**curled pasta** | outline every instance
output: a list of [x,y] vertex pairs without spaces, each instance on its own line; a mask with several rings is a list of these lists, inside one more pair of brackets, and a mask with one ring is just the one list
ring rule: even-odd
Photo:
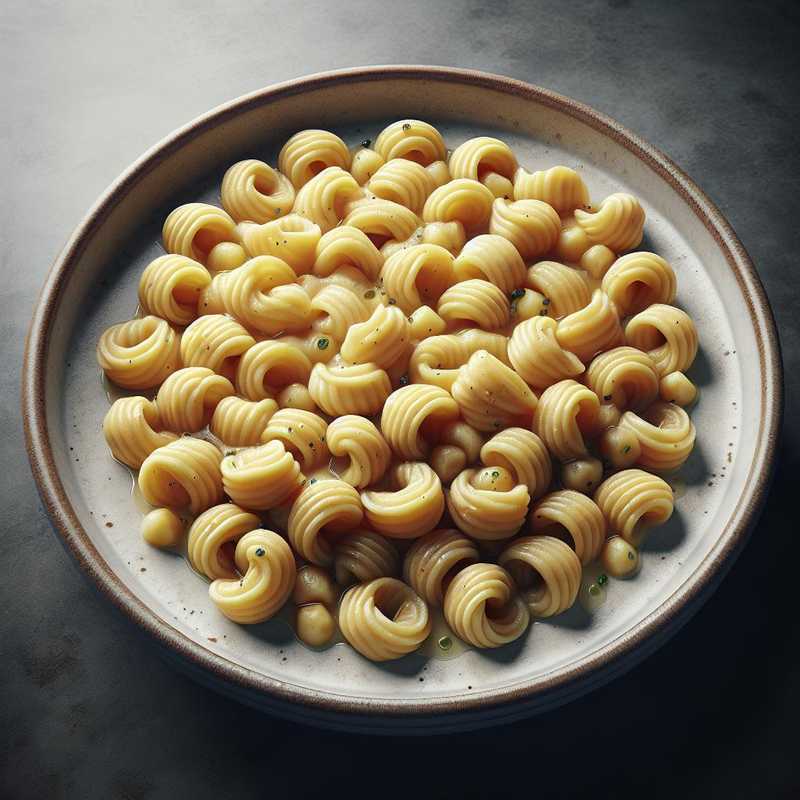
[[358,530],[347,534],[334,546],[333,564],[336,581],[340,586],[348,586],[354,583],[366,583],[381,577],[392,577],[399,572],[399,556],[394,546],[389,540],[377,533],[367,530]]
[[381,432],[392,449],[399,457],[409,460],[424,458],[430,447],[426,429],[434,429],[445,422],[456,419],[459,413],[458,406],[450,394],[440,387],[418,384],[413,384],[398,389],[391,393],[384,405],[381,420]]
[[582,362],[587,363],[599,352],[604,351],[621,343],[623,334],[616,308],[607,295],[599,289],[593,293],[590,303],[583,308],[561,319],[557,324],[556,337],[563,348],[575,354]]
[[485,225],[490,218],[494,196],[488,188],[476,180],[464,178],[456,178],[434,190],[426,200],[422,215],[425,222],[429,223],[438,221],[443,222],[458,221],[467,229]]
[[519,375],[486,350],[478,350],[471,356],[466,364],[460,368],[458,376],[452,386],[451,392],[466,422],[481,431],[490,431],[516,424],[528,426],[537,405],[537,397]]
[[403,579],[432,607],[442,607],[445,591],[456,574],[465,567],[478,562],[480,557],[477,545],[456,529],[441,529],[430,532],[415,541],[406,554],[403,567]]
[[550,536],[531,536],[520,538],[511,543],[499,556],[498,562],[509,571],[520,590],[531,615],[538,618],[546,618],[563,612],[573,605],[577,597],[582,573],[580,560],[574,551],[561,540]]
[[161,422],[156,404],[142,396],[118,398],[112,405],[103,420],[103,433],[114,458],[134,469],[138,469],[149,454],[158,448],[167,444],[176,438],[175,434],[161,430]]
[[579,266],[587,272],[590,276],[596,280],[601,280],[615,261],[616,257],[613,251],[604,245],[593,245],[586,250],[580,257]]
[[364,186],[385,162],[381,155],[371,149],[362,147],[353,154],[350,171],[360,186]]
[[493,648],[512,642],[523,634],[529,625],[530,615],[526,605],[518,595],[512,579],[508,572],[496,564],[476,563],[466,567],[459,572],[448,586],[444,601],[444,614],[448,623],[458,637],[476,647]]
[[319,332],[333,336],[338,341],[343,341],[349,329],[353,326],[368,319],[371,309],[362,296],[341,285],[329,284],[316,293],[311,301],[310,307],[313,320],[312,327]]
[[187,552],[190,563],[195,570],[213,580],[219,578],[232,578],[236,576],[235,565],[230,553],[224,546],[228,543],[237,541],[246,533],[259,527],[261,521],[258,516],[231,503],[224,503],[207,509],[195,519],[189,530]]
[[520,167],[514,175],[514,200],[535,199],[546,203],[552,207],[560,214],[568,213],[578,208],[586,209],[589,205],[589,192],[581,176],[571,168],[560,165],[548,169],[531,173]]
[[415,310],[409,318],[411,338],[418,342],[429,337],[444,334],[446,328],[446,324],[436,312],[428,306],[421,306]]
[[344,220],[344,225],[354,227],[360,230],[370,237],[376,237],[380,239],[392,239],[398,241],[404,241],[410,237],[420,224],[420,220],[414,212],[399,204],[388,200],[378,199],[371,199],[351,204],[351,208]]
[[302,336],[287,335],[278,337],[274,340],[300,349],[313,364],[330,362],[339,352],[339,343],[331,337],[317,332],[311,331]]
[[259,400],[270,397],[282,387],[295,383],[304,383],[308,381],[312,368],[311,362],[302,350],[295,346],[279,340],[265,340],[255,344],[245,352],[238,364],[236,375],[236,385],[243,396],[250,400]]
[[224,175],[221,187],[221,200],[223,207],[233,219],[239,222],[246,220],[258,223],[265,223],[290,212],[295,199],[295,189],[288,178],[265,163],[255,159],[247,159],[236,163],[229,168]]
[[210,424],[210,431],[225,444],[234,447],[244,447],[258,444],[271,416],[278,411],[278,405],[272,398],[252,401],[235,396],[229,396],[222,399],[215,408]]
[[450,156],[449,163],[449,170],[453,178],[467,178],[479,181],[488,173],[496,173],[507,178],[512,177],[517,167],[517,161],[511,148],[504,142],[496,138],[485,136],[480,136],[468,140],[457,147]]
[[365,516],[372,528],[391,538],[417,538],[435,528],[444,512],[445,500],[439,477],[426,462],[405,462],[394,468],[392,475],[392,484],[398,487],[396,491],[362,491],[361,498]]
[[430,163],[426,166],[426,170],[431,174],[437,187],[443,185],[451,180],[449,168],[446,162],[441,160]]
[[453,256],[445,249],[436,245],[423,244],[413,246],[395,253],[386,260],[381,271],[382,284],[390,299],[390,305],[394,300],[405,314],[410,314],[421,305],[434,305],[453,281]]
[[358,269],[371,281],[376,280],[383,263],[383,256],[364,232],[353,226],[341,225],[325,233],[317,242],[313,270],[314,274],[324,278],[344,266],[352,266]]
[[388,398],[392,390],[390,380],[386,372],[373,363],[355,364],[336,363],[326,364],[319,363],[314,366],[309,379],[308,388],[312,398],[322,411],[332,416],[351,414],[370,416],[378,413]]
[[279,440],[284,446],[299,462],[303,471],[308,472],[329,461],[330,454],[326,442],[327,423],[318,414],[300,409],[285,408],[273,413],[261,437],[262,442]]
[[438,314],[451,325],[460,322],[472,323],[484,330],[495,330],[508,324],[510,317],[510,306],[508,296],[500,289],[490,282],[479,279],[470,279],[453,285],[439,297]]
[[603,244],[616,252],[632,249],[641,243],[645,218],[645,213],[637,198],[627,193],[614,193],[605,198],[599,205],[596,212],[591,212],[581,209],[575,209],[575,219],[577,224],[587,236],[591,244]]
[[604,545],[606,534],[606,524],[604,516],[595,502],[584,494],[573,490],[559,490],[551,493],[542,498],[533,508],[531,514],[531,531],[537,534],[553,536],[563,540],[574,549],[582,565],[590,563],[598,557]]
[[676,290],[676,276],[671,266],[661,256],[648,252],[637,252],[628,254],[616,260],[604,275],[602,281],[602,289],[617,307],[622,317],[640,312],[655,303],[671,304],[675,300]]
[[378,305],[366,321],[354,324],[348,330],[341,347],[341,356],[351,363],[373,363],[385,369],[398,360],[408,348],[411,330],[409,320],[398,307]]
[[508,470],[512,475],[516,483],[527,486],[530,497],[536,499],[545,493],[552,480],[552,465],[550,456],[543,441],[534,433],[524,428],[509,428],[496,434],[483,445],[480,451],[481,462],[486,466],[497,466]]
[[293,554],[284,539],[276,533],[262,529],[257,529],[245,534],[237,543],[235,553],[235,563],[242,577],[230,579],[222,578],[216,580],[209,586],[209,596],[223,615],[239,624],[254,624],[262,622],[275,615],[288,599],[294,585],[296,566]]
[[436,222],[426,223],[422,230],[422,243],[439,245],[443,247],[455,256],[459,253],[464,246],[466,241],[466,235],[463,224],[458,221],[452,221],[448,222]]
[[336,226],[346,215],[346,207],[349,202],[361,196],[361,189],[353,177],[347,172],[339,167],[328,167],[310,180],[298,191],[293,210],[297,214],[311,220],[319,227],[323,234]]
[[676,404],[659,401],[652,404],[641,416],[631,411],[624,412],[620,421],[620,427],[632,430],[639,442],[641,450],[637,463],[648,469],[663,471],[675,470],[685,462],[693,450],[696,436],[695,428],[685,410]]
[[157,258],[148,264],[140,278],[138,295],[141,308],[144,314],[153,314],[174,324],[182,326],[187,325],[197,316],[197,307],[202,292],[212,280],[207,269],[200,263],[181,255],[168,254]]
[[162,236],[164,247],[167,252],[185,256],[201,263],[205,264],[209,254],[215,246],[223,242],[238,242],[238,237],[235,222],[225,211],[212,205],[201,203],[189,203],[178,207],[169,214],[163,225]]
[[228,379],[204,367],[187,367],[175,372],[167,378],[158,390],[156,401],[161,422],[166,429],[177,433],[198,431],[209,423],[216,406],[223,398],[234,394],[234,387]]
[[287,263],[298,276],[310,271],[315,261],[316,251],[322,233],[320,227],[313,221],[298,214],[293,213],[263,224],[241,223],[238,227],[244,247],[251,256],[273,256]]
[[691,319],[683,310],[664,304],[654,304],[630,319],[625,328],[625,339],[626,343],[648,353],[653,360],[660,375],[664,375],[677,371],[685,372],[694,361],[698,348],[698,335]]
[[280,172],[289,178],[295,189],[299,190],[317,174],[330,167],[349,168],[351,159],[350,152],[343,140],[331,132],[315,129],[307,129],[294,134],[283,146],[278,157],[278,164]]
[[328,426],[326,440],[331,454],[335,457],[346,460],[344,466],[336,469],[339,477],[347,483],[357,488],[363,488],[378,481],[384,474],[391,460],[391,450],[380,432],[371,421],[361,416],[353,415],[345,415],[337,418]]
[[438,161],[444,161],[446,157],[446,149],[444,141],[438,130],[431,125],[420,120],[408,119],[395,122],[383,129],[376,139],[373,148],[387,161],[398,158],[404,158],[426,166]]
[[234,269],[240,266],[247,260],[248,256],[244,248],[241,244],[234,242],[221,242],[213,247],[208,254],[206,261],[206,266],[210,273]]
[[490,233],[502,236],[513,244],[523,258],[528,259],[543,255],[553,248],[559,236],[561,221],[556,211],[546,203],[536,200],[519,200],[511,202],[498,197],[493,203],[489,225]]
[[180,342],[180,353],[183,364],[188,367],[206,367],[229,378],[233,377],[239,357],[255,344],[255,340],[241,324],[222,314],[208,314],[198,318],[185,329]]
[[527,274],[527,287],[540,292],[549,300],[549,314],[556,319],[571,314],[587,306],[592,298],[587,284],[582,277],[579,271],[554,261],[541,261],[531,267]]
[[389,200],[409,208],[417,214],[421,214],[424,205],[427,198],[436,187],[434,179],[430,172],[418,163],[402,158],[397,158],[389,161],[379,168],[367,185],[368,190],[381,199]]
[[138,477],[139,488],[145,500],[152,505],[173,508],[188,508],[194,515],[220,502],[223,497],[222,479],[220,469],[221,453],[212,443],[191,437],[181,437],[152,452],[143,462]]
[[663,524],[671,517],[674,506],[673,494],[669,484],[659,477],[639,469],[628,469],[613,474],[602,483],[595,492],[594,498],[608,524],[609,531],[619,535],[636,547],[640,545],[648,529],[653,526]]
[[221,463],[221,471],[225,492],[235,504],[248,509],[265,510],[280,505],[299,489],[303,481],[299,466],[291,453],[287,453],[281,440],[272,440],[260,446],[246,448],[224,458]]
[[541,395],[534,415],[533,428],[539,435],[555,458],[563,462],[584,456],[587,452],[584,435],[593,429],[598,416],[600,404],[596,394],[590,389],[568,378],[547,388]]
[[382,577],[365,584],[352,587],[343,596],[339,612],[339,625],[343,635],[350,645],[365,657],[373,661],[386,661],[395,659],[417,650],[430,633],[431,623],[426,604],[411,588],[395,578]]
[[599,354],[591,361],[586,374],[586,382],[603,403],[612,403],[619,409],[632,409],[636,410],[648,407],[657,397],[659,390],[659,379],[655,364],[648,354],[632,347],[620,346]]
[[476,278],[487,280],[508,294],[526,282],[526,268],[523,260],[516,248],[509,240],[496,234],[483,234],[470,239],[464,246],[453,264],[455,280],[460,281]]
[[359,495],[353,487],[341,480],[324,480],[315,482],[309,481],[293,503],[287,523],[288,538],[295,552],[307,561],[320,566],[329,566],[333,560],[333,549],[328,537],[354,529],[362,523],[363,512]]
[[154,387],[161,383],[180,366],[180,336],[166,321],[150,315],[111,326],[102,333],[96,349],[97,361],[110,381],[124,388],[138,390]]
[[574,354],[563,348],[556,337],[557,322],[549,317],[538,316],[527,319],[515,326],[508,344],[508,356],[512,366],[525,381],[536,389],[544,389],[562,380],[580,375],[584,370],[583,362]]

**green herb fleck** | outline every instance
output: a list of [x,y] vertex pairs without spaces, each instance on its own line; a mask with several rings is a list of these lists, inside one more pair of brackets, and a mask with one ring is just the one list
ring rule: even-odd
[[308,481],[309,485],[312,485],[317,482],[317,479],[315,478],[310,478]]
[[595,597],[599,595],[601,591],[600,587],[595,583],[590,586],[588,591],[590,595]]
[[498,478],[500,474],[499,471],[493,471],[490,475],[494,478]]
[[375,291],[373,290],[368,290],[363,295],[365,299],[373,299],[375,296]]
[[317,345],[318,349],[323,350],[327,349],[329,345],[329,339],[324,337],[318,340]]
[[262,547],[258,547],[255,552],[255,555],[259,557],[263,557],[265,555],[266,551]]
[[367,148],[369,147],[371,143],[371,139],[367,138],[363,140],[360,143],[363,148]]
[[544,306],[548,306],[550,303],[551,302],[549,298],[545,297],[542,302]]
[[598,576],[597,581],[598,585],[602,586],[606,584],[608,580],[608,577],[604,574],[602,574]]
[[622,450],[623,454],[626,454],[630,452],[631,448],[631,446],[630,445],[626,445]]

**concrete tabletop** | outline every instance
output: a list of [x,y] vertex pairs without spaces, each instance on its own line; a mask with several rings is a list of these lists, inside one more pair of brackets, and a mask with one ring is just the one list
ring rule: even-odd
[[[421,0],[312,2],[98,2],[6,0],[0,5],[0,270],[0,465],[0,797],[146,800],[181,797],[336,796],[365,791],[378,796],[454,796],[523,793],[539,796],[787,797],[799,790],[795,718],[800,710],[800,670],[790,654],[800,652],[797,507],[800,349],[797,209],[800,49],[800,16],[794,3],[589,1],[559,2]],[[713,598],[669,644],[628,675],[565,708],[502,729],[432,740],[391,740],[331,734],[276,721],[200,687],[166,665],[122,617],[92,591],[57,542],[35,491],[23,446],[17,394],[24,337],[39,287],[60,246],[94,199],[133,159],[171,130],[225,100],[277,81],[320,70],[377,63],[426,63],[478,68],[527,80],[581,100],[610,115],[664,150],[706,190],[736,228],[766,284],[781,330],[787,374],[787,414],[779,472],[764,517],[747,547]]]

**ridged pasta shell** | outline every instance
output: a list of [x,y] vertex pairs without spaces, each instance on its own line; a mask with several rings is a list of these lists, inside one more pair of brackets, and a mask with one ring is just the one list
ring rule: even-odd
[[496,138],[485,136],[481,136],[467,140],[456,148],[451,155],[449,161],[449,169],[453,178],[468,178],[479,182],[486,173],[493,172],[508,178],[512,177],[517,167],[517,161],[511,148],[504,142]]
[[426,166],[434,162],[446,160],[446,148],[442,137],[438,130],[431,125],[420,120],[407,119],[395,122],[383,129],[374,142],[374,149],[387,161],[397,158],[405,158]]
[[164,247],[167,252],[182,255],[204,264],[211,250],[220,242],[238,242],[239,238],[234,220],[223,210],[215,206],[204,203],[188,203],[180,206],[172,211],[164,222],[162,233]]
[[438,221],[445,222],[458,221],[467,229],[483,226],[488,222],[491,214],[494,196],[490,190],[478,181],[465,178],[456,178],[435,189],[426,200],[422,215],[424,221],[428,223]]
[[245,352],[238,364],[236,375],[236,385],[242,395],[251,400],[259,400],[270,397],[281,388],[292,383],[307,383],[313,366],[305,353],[297,347],[279,340],[266,340],[255,344]]
[[545,254],[554,247],[558,239],[561,226],[561,221],[556,211],[547,204],[537,200],[520,200],[511,202],[498,197],[493,202],[489,224],[490,233],[502,236],[510,241],[516,248],[524,259],[530,259]]
[[622,317],[640,312],[655,303],[671,304],[675,300],[677,282],[673,269],[664,259],[654,253],[644,252],[637,252],[628,254],[616,260],[604,275],[602,281],[602,289],[617,307]]
[[340,416],[346,414],[355,414],[370,416],[377,414],[383,406],[392,391],[390,380],[386,372],[373,363],[349,365],[344,363],[320,364],[314,366],[309,379],[308,388],[315,403],[329,416]]
[[233,219],[239,222],[247,220],[259,223],[264,223],[287,214],[291,211],[295,198],[295,189],[288,178],[265,163],[256,159],[246,159],[233,164],[225,173],[221,187],[221,200],[223,207]]
[[600,290],[596,290],[587,306],[561,319],[557,324],[556,337],[563,348],[575,354],[582,362],[587,363],[598,353],[614,347],[622,342],[623,334],[616,308],[606,294]]
[[264,255],[278,258],[287,263],[298,276],[310,271],[314,263],[317,247],[322,235],[320,227],[309,219],[298,214],[293,213],[262,225],[246,222],[239,224],[238,229],[244,246],[251,257]]
[[221,399],[234,394],[234,387],[228,379],[204,367],[186,367],[175,372],[166,379],[158,390],[156,401],[161,422],[166,429],[178,433],[199,431],[209,423],[215,408]]
[[576,377],[584,372],[584,365],[576,355],[562,348],[556,337],[557,322],[551,318],[539,316],[528,319],[515,326],[508,344],[508,356],[512,366],[527,383],[536,389],[542,390],[564,379]]
[[360,230],[369,236],[404,241],[409,238],[420,225],[420,219],[414,212],[397,203],[391,201],[379,199],[368,199],[351,203],[349,211],[343,222],[344,226],[351,226]]
[[592,244],[603,244],[616,252],[632,249],[641,243],[645,218],[645,212],[637,199],[628,193],[612,193],[601,202],[596,212],[591,212],[580,209],[575,209],[575,219],[577,224],[584,232]]
[[312,273],[321,277],[326,277],[343,266],[353,266],[358,269],[371,281],[376,280],[383,264],[383,256],[364,232],[350,225],[341,225],[325,233],[317,243]]
[[328,167],[310,180],[298,191],[294,206],[293,212],[309,219],[319,226],[323,234],[335,227],[346,215],[346,204],[362,196],[362,190],[351,175],[339,167]]
[[487,281],[479,279],[470,279],[456,284],[447,289],[439,299],[438,312],[443,319],[452,324],[459,322],[471,323],[484,330],[494,330],[506,326],[510,319],[510,306],[508,297],[502,290]]
[[282,504],[302,486],[303,480],[299,466],[292,455],[286,451],[282,442],[276,439],[259,446],[246,448],[224,458],[220,464],[225,492],[236,504],[244,508],[256,510],[266,510]]
[[654,304],[630,319],[625,328],[625,339],[626,343],[646,352],[653,360],[660,375],[664,375],[677,371],[685,372],[693,363],[698,349],[698,336],[693,322],[685,312],[672,306],[661,304]]
[[331,336],[342,343],[351,327],[368,319],[372,311],[362,296],[341,285],[329,284],[316,293],[312,299],[310,304],[313,329]]
[[241,324],[222,314],[210,314],[199,317],[184,330],[180,343],[181,360],[185,366],[206,367],[230,379],[234,376],[238,358],[255,344],[255,339]]
[[134,469],[138,469],[149,454],[158,448],[167,444],[177,438],[174,433],[163,431],[156,404],[143,397],[122,397],[115,401],[105,416],[103,423],[103,433],[114,458]]
[[381,271],[381,280],[390,302],[396,302],[405,314],[410,314],[421,305],[435,305],[443,293],[453,282],[453,257],[450,252],[436,245],[424,244],[413,246],[395,253],[386,260]]
[[223,545],[229,542],[236,542],[247,532],[258,528],[261,521],[259,517],[231,503],[225,503],[208,508],[193,521],[188,534],[187,549],[189,561],[195,570],[213,580],[217,578],[234,578],[236,574],[235,563]]
[[143,272],[140,279],[138,293],[140,306],[144,314],[153,314],[179,326],[188,325],[197,315],[200,295],[212,280],[208,270],[200,263],[181,255],[168,254],[157,258],[150,262]]
[[588,385],[597,395],[600,401],[606,403],[610,402],[620,409],[630,408],[637,410],[648,407],[657,397],[659,389],[659,379],[655,364],[649,355],[633,347],[621,346],[601,353],[593,359],[587,371],[586,380]]
[[273,399],[266,399],[251,401],[235,396],[230,396],[222,399],[215,408],[210,425],[211,432],[226,445],[233,447],[242,447],[256,445],[261,441],[261,437],[270,419],[278,410],[278,405]]
[[345,535],[334,547],[334,574],[338,586],[348,586],[354,583],[365,583],[381,577],[393,577],[399,572],[399,556],[392,542],[377,533],[367,530],[358,530]]
[[298,190],[314,177],[325,169],[334,166],[347,170],[350,165],[350,151],[342,139],[331,132],[317,129],[307,129],[294,134],[284,145],[278,156],[279,171],[287,176],[294,186]]
[[531,531],[537,534],[546,534],[563,540],[574,549],[582,565],[589,564],[599,556],[606,538],[606,522],[598,506],[587,496],[579,492],[571,490],[561,490],[545,495],[531,510]]
[[641,449],[637,463],[648,469],[667,472],[679,468],[686,460],[693,450],[696,436],[695,428],[685,410],[676,404],[659,401],[650,406],[641,416],[631,411],[625,412],[620,421],[620,426],[632,430],[638,439]]
[[330,456],[326,441],[327,425],[324,419],[315,413],[299,409],[285,408],[276,412],[270,419],[261,437],[262,442],[269,442],[275,440],[282,442],[286,450],[298,460],[304,472],[309,472],[327,462]]
[[347,460],[346,467],[337,470],[340,478],[356,488],[363,488],[380,480],[391,461],[391,450],[380,432],[371,421],[361,416],[353,415],[345,415],[337,418],[328,426],[326,438],[328,448],[333,456]]
[[509,470],[517,483],[525,484],[532,499],[536,499],[545,493],[552,480],[552,465],[550,455],[544,443],[535,433],[523,428],[509,428],[496,434],[483,445],[480,451],[480,460],[486,466],[498,466]]
[[433,176],[421,165],[407,159],[397,158],[386,162],[372,177],[367,186],[368,190],[379,198],[398,203],[410,209],[416,214],[420,215],[427,198],[436,187]]
[[513,190],[514,200],[531,199],[542,201],[554,208],[561,215],[578,208],[585,209],[589,206],[589,192],[581,176],[571,168],[559,165],[548,169],[531,173],[520,167],[514,175]]
[[411,335],[410,325],[406,316],[397,306],[388,306],[378,305],[366,321],[354,324],[349,329],[345,337],[340,351],[343,358],[352,363],[374,363],[385,369],[398,360],[408,348]]
[[508,239],[496,234],[483,234],[470,239],[463,247],[453,264],[455,280],[460,281],[476,278],[487,280],[507,294],[525,284],[527,273],[524,261],[514,245]]
[[583,434],[593,429],[598,415],[600,405],[596,394],[589,388],[570,379],[561,381],[547,388],[540,397],[534,416],[533,429],[539,435],[555,458],[563,462],[584,456],[587,452]]
[[573,313],[587,306],[591,299],[591,293],[587,284],[579,271],[554,261],[542,261],[535,264],[528,270],[526,284],[528,288],[538,291],[546,297],[549,302],[548,314],[556,319]]

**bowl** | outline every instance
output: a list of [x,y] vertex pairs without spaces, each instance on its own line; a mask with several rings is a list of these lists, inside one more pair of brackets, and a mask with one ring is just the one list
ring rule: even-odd
[[[31,324],[24,364],[23,409],[28,452],[39,491],[59,538],[94,585],[177,664],[198,680],[240,700],[284,717],[334,728],[388,733],[445,732],[505,722],[561,704],[622,673],[664,642],[696,611],[722,578],[754,526],[772,474],[782,410],[782,387],[779,345],[769,305],[753,265],[727,222],[702,191],[663,154],[607,117],[582,104],[527,83],[473,71],[411,66],[360,68],[310,76],[257,91],[222,106],[177,131],[142,156],[105,192],[74,232],[49,273]],[[206,585],[172,554],[152,550],[142,540],[130,473],[110,458],[100,429],[108,403],[93,351],[103,328],[133,316],[139,274],[149,260],[161,253],[160,228],[167,213],[178,204],[196,199],[217,202],[221,176],[230,162],[253,156],[274,164],[280,144],[295,131],[312,126],[335,130],[351,145],[376,135],[387,122],[406,117],[422,118],[439,127],[451,147],[476,134],[497,135],[511,144],[523,166],[541,168],[563,163],[580,171],[594,198],[622,189],[639,196],[648,216],[642,248],[658,252],[676,268],[679,303],[695,320],[702,347],[690,374],[701,390],[693,417],[698,433],[696,450],[673,485],[678,499],[672,521],[652,533],[642,552],[643,567],[636,579],[612,583],[599,607],[589,614],[579,607],[549,622],[537,622],[518,643],[490,652],[468,651],[450,659],[413,655],[389,664],[371,664],[344,644],[317,653],[298,643],[281,621],[240,628],[219,615],[208,599]]]

